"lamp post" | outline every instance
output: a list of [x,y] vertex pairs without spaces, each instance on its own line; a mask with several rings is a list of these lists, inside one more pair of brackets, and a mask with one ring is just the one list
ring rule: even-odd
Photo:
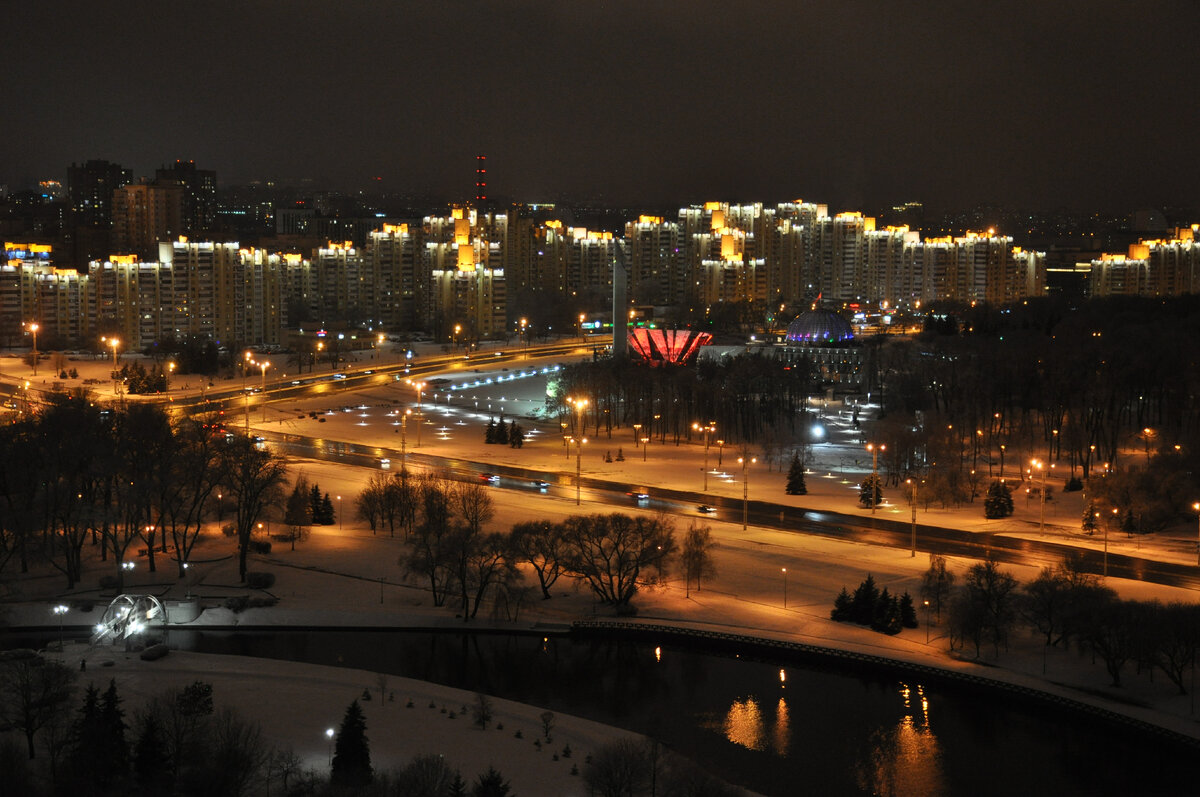
[[715,429],[715,421],[703,426],[695,421],[692,426],[693,430],[703,432],[705,436],[704,461],[704,475],[703,490],[707,492],[708,482],[708,455],[711,438],[711,434]]
[[453,348],[457,350],[462,327],[461,328],[461,324],[455,324],[454,331]]
[[915,558],[916,546],[916,529],[917,507],[917,483],[915,479],[910,478],[905,481],[910,487],[911,519],[911,549],[910,556]]
[[587,442],[586,438],[576,437],[570,440],[575,443],[577,448],[576,467],[576,500],[577,506],[581,504],[581,459],[582,445]]
[[261,384],[260,391],[262,394],[263,421],[264,425],[266,421],[266,404],[267,402],[265,390],[265,373],[270,365],[269,361],[263,361],[258,363],[261,370]]
[[1046,470],[1045,463],[1037,459],[1033,459],[1030,466],[1039,470],[1041,475],[1040,502],[1040,519],[1039,523],[1041,535],[1045,535],[1044,513],[1045,507]]
[[330,768],[332,763],[332,751],[335,734],[335,730],[332,728],[326,728],[325,734],[327,738],[328,750],[328,761]]
[[424,382],[408,380],[410,385],[415,389],[417,402],[416,413],[418,427],[417,434],[417,440],[416,447],[421,448],[421,407],[422,391],[425,386]]
[[406,429],[408,417],[412,414],[412,409],[406,409],[402,417],[402,460],[401,471],[405,473],[407,464],[406,437]]
[[168,392],[170,389],[170,383],[173,376],[174,371],[177,367],[175,361],[169,361],[167,364],[168,376],[167,386]]
[[524,349],[524,359],[528,359],[528,322],[527,318],[521,318],[519,322],[520,324],[520,336]]
[[872,471],[871,498],[871,513],[875,514],[880,492],[878,484],[877,467],[878,453],[886,449],[886,445],[870,443],[866,447],[872,454]]
[[59,618],[59,650],[61,655],[63,649],[63,619],[65,614],[69,611],[69,607],[62,604],[60,604],[53,607],[53,613]]
[[643,424],[637,423],[633,423],[632,427],[634,431],[635,449],[639,443],[640,435],[640,430]]
[[338,508],[338,513],[339,531],[343,530],[342,503],[342,496],[337,494]]
[[643,453],[643,461],[646,462],[647,458],[647,451],[648,447],[649,437],[642,437],[641,441]]
[[1193,503],[1193,509],[1197,511],[1198,523],[1197,559],[1197,565],[1200,566],[1200,502]]
[[718,451],[718,467],[722,467],[723,457],[723,447],[725,443],[724,439],[717,439]]
[[928,645],[930,641],[930,604],[929,600],[924,600],[924,605],[926,617],[926,644]]
[[782,567],[783,587],[783,607],[786,611],[787,605],[787,569]]
[[38,354],[37,343],[37,332],[40,326],[35,322],[29,322],[28,327],[32,336],[32,359],[33,377],[37,375]]
[[756,463],[756,458],[739,457],[738,462],[742,465],[743,481],[743,531],[747,531],[748,525],[748,465],[752,463]]
[[1004,475],[1004,456],[1006,448],[1005,444],[1000,444],[999,448],[1000,450],[1000,477],[1003,481]]
[[106,344],[111,348],[113,361],[112,371],[112,375],[114,383],[114,395],[118,394],[117,358],[118,356],[117,349],[120,342],[118,338],[114,337],[101,337],[101,342]]

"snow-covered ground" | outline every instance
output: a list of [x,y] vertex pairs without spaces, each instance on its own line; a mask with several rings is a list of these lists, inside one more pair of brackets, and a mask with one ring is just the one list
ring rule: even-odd
[[[929,557],[920,553],[756,527],[743,531],[739,517],[678,517],[678,529],[693,522],[709,526],[718,542],[716,578],[686,592],[680,578],[638,594],[639,618],[796,640],[957,669],[1040,688],[1200,736],[1190,698],[1177,696],[1164,679],[1128,671],[1124,689],[1111,691],[1103,667],[1073,652],[1045,651],[1037,638],[1019,634],[998,661],[980,665],[950,656],[942,629],[921,627],[890,637],[827,619],[832,600],[842,586],[853,589],[870,571],[882,587],[916,594]],[[252,569],[275,572],[278,607],[234,613],[210,608],[198,622],[208,624],[332,624],[425,626],[456,623],[451,609],[433,608],[421,585],[404,583],[397,563],[402,541],[370,531],[352,516],[353,498],[377,469],[311,460],[293,460],[292,467],[339,500],[340,525],[318,528],[293,551],[278,543],[270,556],[253,556]],[[413,421],[405,433],[409,452],[542,470],[571,485],[576,457],[566,455],[558,424],[532,420],[545,396],[545,377],[510,378],[532,366],[552,365],[554,360],[507,364],[508,370],[460,368],[443,375],[462,388],[424,400],[419,448]],[[251,412],[251,426],[379,447],[396,468],[401,445],[396,410],[416,409],[415,390],[400,383],[302,401],[284,400]],[[750,497],[806,509],[871,514],[857,507],[857,484],[872,465],[847,407],[821,403],[830,442],[816,446],[806,496],[784,495],[786,463],[754,464],[747,471]],[[653,442],[644,451],[626,427],[590,440],[580,460],[584,476],[664,488],[700,491],[704,483],[704,446]],[[213,532],[193,557],[188,579],[177,582],[169,568],[154,575],[136,568],[130,586],[174,599],[190,592],[213,606],[229,595],[248,593],[239,585],[230,541]],[[15,578],[7,610],[16,625],[53,625],[48,607],[55,602],[96,596],[101,564],[92,562],[80,590],[64,595],[62,577],[49,570]],[[556,486],[547,491],[495,489],[495,530],[532,517],[554,519],[585,511],[652,511],[624,503],[575,506],[574,490]],[[279,722],[279,739],[318,757],[325,751],[310,729],[322,730],[366,684],[360,676],[334,672],[321,677],[346,680],[348,690],[324,706],[294,698],[289,704],[292,722]],[[1018,497],[1013,518],[986,522],[979,503],[956,509],[920,508],[919,523],[1041,539],[1038,503]],[[1109,550],[1178,562],[1195,561],[1195,530],[1183,528],[1147,541],[1109,535]],[[521,616],[524,627],[536,621],[565,622],[601,611],[575,584],[560,582],[551,601],[533,601]],[[1104,540],[1079,532],[1082,496],[1058,491],[1046,508],[1046,538],[1098,549]],[[709,449],[708,493],[741,501],[745,484],[735,449]],[[485,424],[502,412],[533,432],[522,449],[483,444]],[[1113,578],[1108,583],[1125,597],[1195,602],[1193,591]],[[467,722],[457,726],[456,751],[489,737],[493,746],[511,741],[509,734],[475,732]],[[172,656],[154,665],[137,664],[137,673],[193,667],[191,656]],[[909,507],[888,502],[878,510],[882,516],[908,520]],[[516,786],[518,794],[566,794],[554,787]],[[1037,574],[1035,566],[1006,566],[1023,582]],[[253,671],[253,665],[235,661],[220,665],[235,673]],[[71,613],[66,623],[90,624],[95,618]],[[423,724],[421,710],[393,712]],[[375,703],[368,721],[393,709]],[[421,724],[397,731],[398,738],[423,731]],[[11,360],[0,358],[0,372],[12,374]],[[416,750],[397,748],[384,754],[403,757]],[[322,422],[307,417],[308,411],[327,411]],[[1007,473],[1021,457],[1010,449]],[[960,574],[972,561],[951,560]],[[289,665],[271,663],[277,677]],[[865,422],[874,408],[867,406],[859,418]]]

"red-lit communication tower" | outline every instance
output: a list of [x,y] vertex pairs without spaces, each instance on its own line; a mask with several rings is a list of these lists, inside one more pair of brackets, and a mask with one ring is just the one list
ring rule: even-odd
[[476,155],[476,164],[475,201],[477,206],[481,206],[487,201],[487,184],[486,155]]

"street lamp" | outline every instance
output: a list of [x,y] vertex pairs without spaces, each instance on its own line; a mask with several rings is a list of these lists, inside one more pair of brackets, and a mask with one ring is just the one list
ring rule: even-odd
[[926,616],[926,644],[928,645],[930,641],[930,600],[923,600]]
[[911,517],[911,551],[910,556],[915,558],[916,544],[916,528],[917,506],[917,483],[915,479],[910,478],[905,481],[910,487]]
[[640,440],[642,445],[643,455],[643,461],[646,462],[647,458],[648,443],[650,439],[649,437],[642,437]]
[[454,331],[453,348],[456,349],[458,348],[461,331],[461,324],[455,324]]
[[413,387],[416,393],[417,404],[416,409],[416,414],[418,426],[416,447],[421,448],[421,407],[422,391],[426,383],[418,381],[407,380],[409,384]]
[[744,488],[743,493],[743,531],[747,531],[748,525],[748,465],[752,463],[756,463],[756,458],[739,457],[738,462],[742,465],[743,481]]
[[335,734],[335,730],[332,728],[326,728],[325,734],[327,738],[328,748],[328,759],[329,765],[331,768],[332,758],[332,751]]
[[401,471],[405,473],[407,465],[406,434],[407,420],[412,413],[412,409],[406,409],[403,415],[401,424],[402,428],[402,462]]
[[258,363],[261,370],[261,384],[260,391],[262,394],[263,422],[265,425],[266,419],[266,404],[267,402],[265,390],[265,373],[270,365],[269,361],[263,361]]
[[525,359],[528,359],[528,320],[525,318],[520,318],[520,337],[524,346],[524,350]]
[[1040,502],[1040,532],[1044,537],[1045,531],[1044,512],[1045,508],[1046,488],[1046,464],[1038,459],[1033,459],[1030,466],[1039,470],[1041,475]]
[[1197,565],[1200,566],[1200,502],[1193,503],[1193,509],[1197,511],[1198,515],[1198,531],[1197,554]]
[[783,585],[783,607],[786,611],[787,605],[787,569],[782,567]]
[[634,431],[635,447],[637,446],[640,438],[640,429],[642,428],[642,424],[638,423],[633,423],[632,427]]
[[115,337],[107,338],[101,336],[101,342],[106,344],[111,348],[113,361],[112,371],[112,375],[114,383],[114,395],[118,394],[118,388],[117,359],[118,356],[117,349],[120,343],[119,339]]
[[569,440],[577,445],[576,470],[576,482],[577,494],[576,499],[577,506],[581,504],[581,457],[582,445],[586,443],[588,439],[581,437],[573,437]]
[[338,508],[338,513],[339,531],[343,530],[342,503],[342,496],[337,494]]
[[718,451],[718,467],[722,467],[723,455],[723,447],[725,443],[724,439],[717,439]]
[[878,452],[886,450],[886,445],[870,443],[866,447],[872,454],[872,482],[870,490],[871,508],[872,514],[875,514],[880,492],[878,484],[877,469]]
[[63,650],[63,616],[69,611],[69,607],[66,605],[60,604],[53,607],[53,612],[59,619],[59,648],[60,654]]
[[32,358],[33,376],[37,375],[38,354],[37,345],[37,332],[40,326],[35,322],[29,322],[28,327],[32,336]]
[[693,430],[703,432],[705,436],[704,463],[704,483],[703,490],[707,492],[708,476],[708,458],[709,446],[711,439],[711,434],[715,429],[715,421],[703,426],[696,422],[692,424]]

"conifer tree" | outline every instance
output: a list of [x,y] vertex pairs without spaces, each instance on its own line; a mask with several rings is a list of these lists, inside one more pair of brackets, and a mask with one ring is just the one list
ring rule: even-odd
[[485,430],[485,444],[492,444],[496,443],[496,426],[495,419],[491,418]]
[[495,429],[495,442],[500,445],[509,445],[509,428],[502,415]]
[[373,777],[365,719],[357,700],[353,700],[347,709],[336,738],[334,755],[332,760],[331,779],[333,785],[360,788],[371,782]]
[[901,623],[904,627],[911,628],[917,628],[919,624],[912,596],[906,590],[902,595],[899,602],[900,617]]
[[322,522],[326,525],[333,525],[336,521],[334,507],[329,493],[325,493],[322,499],[321,512]]
[[315,482],[311,487],[309,494],[310,515],[314,524],[320,525],[324,524],[322,509],[321,493],[318,485]]
[[1013,514],[1013,503],[1010,489],[1004,481],[996,480],[989,486],[984,503],[985,517],[991,519],[1005,518]]
[[479,776],[477,782],[472,791],[472,797],[509,797],[511,789],[510,785],[494,767],[489,766],[488,770]]
[[866,508],[877,507],[882,499],[882,480],[875,474],[870,474],[861,482],[859,499],[860,505]]
[[143,720],[140,734],[135,745],[133,765],[137,783],[144,794],[166,794],[170,792],[171,769],[168,748],[163,729],[160,725],[154,713],[148,713]]
[[879,597],[879,593],[872,575],[870,573],[856,590],[852,598],[851,613],[851,619],[857,624],[866,626],[871,624]]
[[807,490],[805,479],[805,470],[798,454],[794,454],[789,467],[786,486],[786,493],[790,495],[807,495]]
[[831,619],[835,621],[844,622],[852,619],[853,600],[845,587],[843,587],[840,593],[835,599],[834,608],[831,612]]

